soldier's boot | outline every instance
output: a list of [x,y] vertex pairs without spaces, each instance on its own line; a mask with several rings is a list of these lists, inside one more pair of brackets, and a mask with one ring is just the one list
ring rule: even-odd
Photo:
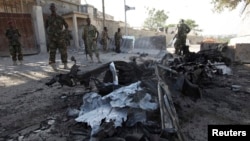
[[97,57],[98,61],[98,63],[103,63],[101,62],[99,57]]
[[13,61],[13,65],[16,66],[17,64],[17,62],[15,61]]
[[23,65],[23,61],[21,60],[19,61],[20,65]]
[[58,70],[55,63],[51,63],[53,64],[50,64],[52,68],[54,71],[58,71]]
[[94,61],[93,62],[93,57],[91,55],[90,58],[91,59],[89,63],[93,63]]
[[64,69],[69,69],[69,68],[67,64],[68,63],[64,63]]

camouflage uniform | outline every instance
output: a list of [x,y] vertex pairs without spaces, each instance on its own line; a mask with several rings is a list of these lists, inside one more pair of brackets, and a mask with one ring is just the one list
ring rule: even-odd
[[9,50],[12,57],[13,62],[16,62],[18,58],[19,61],[22,61],[23,60],[23,56],[22,51],[21,44],[19,40],[19,37],[21,37],[21,35],[18,30],[19,29],[10,28],[8,29],[7,29],[5,34],[9,41]]
[[97,46],[97,42],[92,39],[95,39],[96,37],[96,32],[98,32],[96,27],[95,26],[91,24],[92,25],[85,25],[83,31],[82,37],[84,41],[85,47],[85,48],[91,59],[92,59],[93,53],[93,51],[98,59],[99,61],[99,55]]
[[74,39],[73,38],[70,30],[64,30],[63,33],[65,39],[66,45],[66,46],[70,46],[70,40]]
[[181,23],[178,27],[178,34],[177,32],[176,39],[177,37],[175,44],[174,43],[175,50],[175,54],[181,55],[181,52],[186,45],[187,32],[188,34],[190,31],[190,29],[185,23]]
[[114,50],[118,53],[122,52],[120,50],[120,40],[122,39],[122,35],[121,32],[116,32],[114,36],[115,38],[115,43],[116,49]]
[[106,51],[107,49],[107,45],[109,37],[108,36],[108,32],[104,30],[102,33],[102,39],[101,37],[103,48],[103,50]]
[[62,17],[58,15],[54,16],[49,16],[47,20],[46,21],[46,28],[48,36],[49,44],[48,42],[50,56],[49,57],[49,64],[51,64],[55,63],[56,56],[56,52],[58,48],[59,49],[61,56],[61,60],[64,64],[67,63],[67,48],[63,28],[64,25],[66,29],[67,27],[68,29],[68,25]]

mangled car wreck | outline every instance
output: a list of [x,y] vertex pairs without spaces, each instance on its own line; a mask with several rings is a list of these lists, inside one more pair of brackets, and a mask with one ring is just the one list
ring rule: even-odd
[[[185,56],[178,56],[168,53],[160,60],[144,60],[139,62],[137,57],[131,58],[131,62],[117,61],[110,62],[90,71],[85,72],[81,72],[75,63],[68,74],[59,74],[45,84],[52,87],[54,83],[59,82],[62,86],[66,85],[72,87],[76,85],[84,85],[86,91],[82,98],[82,105],[75,111],[75,121],[82,124],[83,131],[87,132],[82,136],[82,140],[103,140],[150,141],[162,140],[171,141],[184,141],[185,139],[180,129],[179,121],[172,97],[178,93],[188,96],[195,101],[197,99],[202,97],[202,89],[207,83],[211,83],[214,75],[230,74],[230,68],[227,66],[229,61],[217,50],[211,50],[201,51],[197,53],[190,53]],[[75,61],[74,56],[71,60]]]

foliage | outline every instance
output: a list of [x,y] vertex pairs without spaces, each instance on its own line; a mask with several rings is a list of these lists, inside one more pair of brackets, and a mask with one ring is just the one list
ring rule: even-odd
[[248,4],[250,1],[250,0],[212,0],[212,2],[211,2],[214,6],[214,11],[219,12],[219,13],[225,10],[226,9],[230,10],[230,11],[235,9],[241,2],[246,2]]
[[190,19],[186,19],[185,22],[191,29],[193,29],[197,27],[199,26],[195,23],[195,21]]
[[193,31],[196,31],[201,32],[202,30],[198,28],[200,26],[197,24],[196,23],[194,20],[190,19],[186,19],[185,22]]
[[165,26],[166,21],[168,18],[167,12],[166,14],[164,10],[157,10],[154,8],[151,9],[147,8],[148,17],[144,22],[144,23],[143,27],[146,28],[150,29],[151,30],[156,30]]
[[176,27],[176,24],[170,24],[165,27]]

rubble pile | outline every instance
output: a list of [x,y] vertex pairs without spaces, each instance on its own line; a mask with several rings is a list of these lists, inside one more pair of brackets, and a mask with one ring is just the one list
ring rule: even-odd
[[[66,81],[60,81],[59,83],[73,80],[77,80],[77,84],[84,85],[87,92],[84,94],[82,105],[79,109],[71,109],[71,113],[74,113],[76,122],[83,123],[86,125],[81,128],[88,131],[84,138],[87,140],[139,140],[182,140],[183,137],[179,131],[177,115],[174,108],[170,92],[166,97],[166,91],[169,92],[167,87],[163,81],[158,84],[158,79],[160,76],[155,68],[158,63],[152,60],[146,60],[139,64],[136,57],[131,59],[131,62],[118,61],[110,62],[90,71],[78,73],[75,75],[70,74],[72,71],[67,74],[68,77],[61,78],[57,80],[64,79],[69,79]],[[52,87],[54,83],[59,82],[53,77],[47,84],[47,85]]]
[[167,54],[162,58],[160,67],[165,70],[163,73],[165,82],[170,86],[176,90],[180,91],[183,95],[188,95],[195,99],[202,97],[202,88],[209,84],[213,82],[213,78],[219,75],[231,75],[232,72],[229,66],[231,65],[231,60],[224,56],[223,52],[226,48],[226,46],[221,46],[220,44],[214,49],[203,50],[196,53],[191,52],[183,56],[175,56],[172,54]]

